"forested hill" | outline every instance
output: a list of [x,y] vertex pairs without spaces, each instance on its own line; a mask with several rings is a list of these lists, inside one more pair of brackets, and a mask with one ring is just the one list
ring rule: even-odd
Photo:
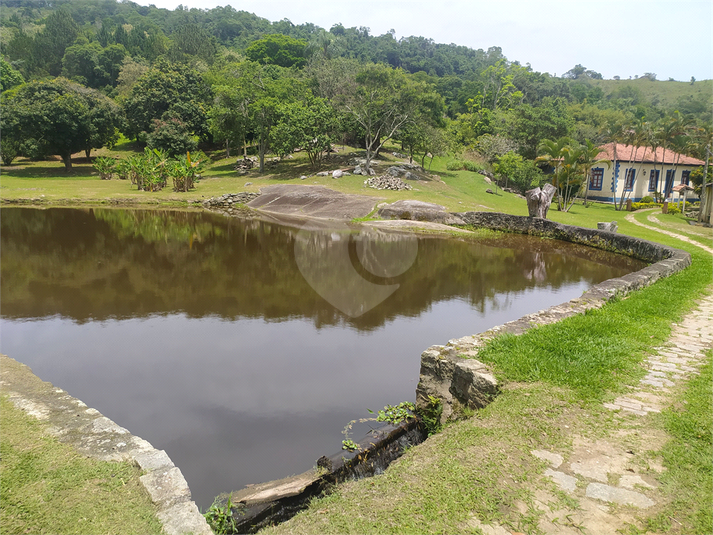
[[[709,113],[710,88],[688,83],[667,84],[657,92],[665,94],[652,99],[636,84],[623,80],[613,85],[591,84],[602,76],[594,71],[575,67],[561,78],[534,72],[526,64],[528,58],[505,58],[498,46],[476,50],[455,44],[442,44],[418,35],[396,40],[391,32],[375,37],[366,27],[346,27],[338,23],[327,31],[311,23],[295,25],[286,19],[274,22],[228,6],[210,9],[182,8],[172,10],[142,6],[129,1],[103,0],[0,0],[2,11],[1,54],[27,78],[62,75],[64,52],[78,39],[98,44],[103,48],[116,44],[122,44],[131,57],[139,57],[151,62],[163,54],[173,61],[195,63],[198,59],[211,66],[221,48],[244,52],[253,43],[267,35],[278,34],[306,42],[304,57],[320,49],[329,56],[351,58],[364,62],[383,63],[434,79],[439,91],[446,99],[450,116],[467,111],[467,101],[481,90],[479,77],[487,68],[502,63],[509,65],[515,86],[522,92],[524,101],[533,104],[545,97],[563,97],[579,101],[623,97],[635,105],[650,104],[680,109],[687,113]],[[46,28],[49,16],[61,8],[71,17],[71,21],[55,21],[54,28]],[[108,81],[115,86],[118,71],[100,80],[86,80],[93,86]],[[69,65],[64,73],[77,75]],[[117,58],[122,52],[111,51]],[[56,35],[46,35],[52,29]]]
[[[710,132],[713,81],[659,81],[650,73],[627,80],[603,80],[600,74],[579,64],[560,77],[533,71],[525,58],[506,58],[498,46],[476,50],[455,44],[440,44],[423,37],[394,38],[394,31],[374,37],[368,29],[335,25],[327,30],[312,24],[295,25],[286,19],[274,22],[228,6],[209,9],[163,9],[117,0],[0,0],[0,32],[3,152],[37,158],[47,154],[65,154],[66,163],[80,145],[87,152],[117,140],[119,130],[128,137],[180,152],[194,141],[206,143],[258,143],[262,154],[269,149],[288,151],[297,141],[286,125],[313,120],[324,129],[336,117],[330,132],[313,132],[308,139],[340,139],[378,148],[385,139],[399,140],[406,151],[434,154],[476,148],[490,164],[511,150],[533,161],[543,140],[568,136],[575,144],[598,143],[619,139],[639,126],[640,138],[680,139],[680,150],[702,158],[707,145],[700,131]],[[58,102],[68,106],[66,95],[72,95],[72,114],[86,113],[70,130],[77,143],[51,144],[39,129],[33,117],[43,104],[48,106],[44,113],[59,113]],[[377,128],[373,140],[364,121],[371,112],[400,120]],[[372,88],[381,100],[365,102],[365,89]],[[683,137],[695,134],[702,138],[686,145]],[[120,113],[120,125],[108,119]],[[171,144],[182,136],[188,136],[179,144]],[[356,101],[367,107],[358,111]]]

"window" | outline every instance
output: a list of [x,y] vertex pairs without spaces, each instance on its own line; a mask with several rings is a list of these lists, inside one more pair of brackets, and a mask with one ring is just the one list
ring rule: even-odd
[[627,169],[626,174],[624,187],[624,191],[632,191],[635,179],[635,169]]
[[666,176],[664,196],[668,197],[671,195],[673,184],[675,177],[675,170],[670,169],[666,171]]
[[648,189],[649,192],[653,192],[657,191],[659,177],[660,175],[660,171],[658,170],[651,170],[650,175]]
[[589,188],[591,190],[596,190],[600,191],[602,190],[604,170],[603,168],[595,168],[591,170],[591,176]]
[[681,184],[691,185],[689,184],[690,176],[690,170],[684,170],[683,172],[682,170],[681,180]]

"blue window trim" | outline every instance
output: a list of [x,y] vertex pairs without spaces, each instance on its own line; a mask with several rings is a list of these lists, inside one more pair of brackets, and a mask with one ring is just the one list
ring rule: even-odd
[[658,183],[660,175],[660,170],[651,170],[650,172],[648,190],[650,192],[657,192]]
[[666,176],[664,186],[664,197],[669,197],[672,193],[672,189],[675,182],[676,169],[667,169],[666,172]]
[[[593,168],[590,180],[589,190],[594,191],[601,191],[603,186],[604,170],[603,168]],[[599,179],[595,182],[595,176]]]
[[625,174],[624,187],[624,191],[632,191],[635,180],[636,172],[635,168],[630,168],[626,170]]

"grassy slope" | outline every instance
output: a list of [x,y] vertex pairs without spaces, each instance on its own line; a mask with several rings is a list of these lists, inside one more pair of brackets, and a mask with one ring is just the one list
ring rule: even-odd
[[17,408],[3,396],[0,400],[0,425],[2,429],[0,475],[0,524],[4,533],[113,533],[138,534],[161,533],[161,525],[155,515],[155,509],[148,494],[139,481],[140,469],[128,463],[106,462],[87,459],[72,448],[47,435],[44,425]]
[[682,81],[652,81],[647,78],[640,78],[631,80],[591,80],[592,84],[601,88],[606,96],[619,89],[626,87],[631,87],[637,89],[645,99],[665,108],[673,107],[682,98],[691,97],[697,100],[703,97],[713,104],[713,80],[697,81],[693,84]]

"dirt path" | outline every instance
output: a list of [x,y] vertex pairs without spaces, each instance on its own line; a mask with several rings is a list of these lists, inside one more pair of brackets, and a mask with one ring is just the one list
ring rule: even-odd
[[[664,470],[655,456],[648,456],[642,466],[642,452],[660,450],[666,440],[665,434],[650,425],[649,413],[657,413],[672,403],[675,387],[695,374],[703,362],[704,350],[713,347],[713,295],[709,295],[699,302],[699,306],[675,326],[668,342],[655,350],[643,364],[648,373],[635,388],[604,406],[612,411],[617,424],[607,436],[593,442],[578,436],[572,436],[572,449],[559,451],[532,450],[530,454],[550,464],[543,474],[552,479],[562,491],[579,502],[578,508],[550,509],[550,504],[559,503],[553,495],[542,490],[535,491],[535,505],[543,514],[538,526],[546,534],[613,534],[627,532],[627,524],[637,524],[637,518],[646,517],[666,500],[658,489],[656,474]],[[485,524],[474,518],[469,522],[482,530],[485,535],[510,535],[514,533],[502,526]]]
[[[634,213],[630,213],[624,218],[628,221],[638,226],[661,233],[680,240],[697,246],[705,250],[709,253],[713,254],[713,249],[702,244],[684,235],[665,230],[660,228],[647,225],[638,221],[634,217]],[[660,224],[662,223],[656,218],[654,214],[650,214],[647,218],[651,223]]]

